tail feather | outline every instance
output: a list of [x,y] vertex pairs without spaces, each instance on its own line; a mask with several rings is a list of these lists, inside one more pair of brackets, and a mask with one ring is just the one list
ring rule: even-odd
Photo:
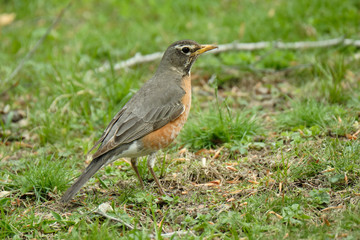
[[62,197],[60,201],[63,203],[66,203],[71,200],[87,181],[101,168],[108,163],[108,158],[106,154],[92,160],[92,161],[89,165],[75,182],[65,193]]

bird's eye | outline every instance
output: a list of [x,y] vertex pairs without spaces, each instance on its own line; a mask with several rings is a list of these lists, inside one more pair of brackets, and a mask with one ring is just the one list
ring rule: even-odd
[[183,54],[184,52],[185,54],[190,52],[190,49],[187,47],[183,47],[182,50]]

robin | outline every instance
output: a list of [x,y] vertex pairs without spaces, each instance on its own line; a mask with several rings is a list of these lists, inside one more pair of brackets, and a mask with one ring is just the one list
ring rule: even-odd
[[141,89],[135,94],[115,116],[108,125],[100,139],[95,144],[89,152],[100,145],[96,152],[93,154],[91,162],[80,176],[75,182],[65,193],[61,199],[61,202],[65,203],[72,199],[85,183],[102,167],[120,158],[125,157],[131,158],[131,164],[143,188],[144,184],[137,167],[137,158],[143,156],[148,155],[147,162],[148,168],[158,186],[160,193],[165,195],[160,183],[153,169],[156,159],[155,153],[159,150],[167,146],[176,138],[187,119],[191,104],[191,80],[190,71],[193,64],[199,55],[210,50],[217,48],[217,46],[211,45],[201,45],[194,41],[188,40],[176,41],[168,47],[163,56],[159,66],[153,77],[145,83]]

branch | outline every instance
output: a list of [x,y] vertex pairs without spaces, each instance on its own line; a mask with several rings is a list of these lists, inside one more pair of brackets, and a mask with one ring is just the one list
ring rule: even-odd
[[95,209],[94,213],[98,214],[104,217],[114,221],[117,222],[119,222],[124,225],[129,229],[131,230],[136,229],[132,225],[127,223],[122,220],[111,216],[106,213],[107,211],[111,209],[112,211],[112,208],[109,203],[104,203],[100,205],[99,205],[97,209]]
[[[102,209],[100,209],[105,207],[101,205],[107,205],[105,204],[109,205],[104,208],[109,207],[111,208],[109,204],[107,203],[103,204],[101,204],[96,211],[93,212],[113,221],[118,222],[119,222],[124,225],[129,229],[132,230],[136,228],[130,224],[129,224],[118,218],[113,217],[109,215]],[[189,234],[187,233],[195,234],[191,231],[173,231],[175,232],[165,233],[161,234],[161,236],[165,238],[169,238],[175,235],[179,236]],[[149,234],[149,237],[152,238],[156,238],[156,235],[152,234]],[[137,227],[137,230],[141,230],[143,229],[138,229]]]
[[[190,231],[173,231],[175,232],[165,233],[161,234],[161,237],[166,238],[170,238],[176,235],[177,236],[185,235],[190,233],[191,234],[194,236],[195,236],[194,232]],[[157,236],[153,234],[149,234],[149,237],[152,239],[156,239],[157,237]]]
[[[294,50],[316,48],[322,48],[331,47],[339,45],[360,47],[360,40],[339,38],[324,40],[316,41],[290,42],[273,41],[250,43],[231,43],[218,45],[218,48],[212,51],[213,54],[217,54],[230,51],[252,51],[271,48],[279,49]],[[151,54],[145,55],[138,53],[135,56],[128,59],[120,62],[114,65],[114,70],[118,70],[130,67],[136,65],[161,59],[163,52],[156,52]],[[103,72],[109,69],[111,64],[105,63],[104,65],[94,70],[98,72]]]
[[[93,212],[111,220],[117,222],[119,222],[127,227],[128,229],[133,230],[135,229],[135,227],[130,224],[129,224],[118,218],[113,217],[107,214],[106,212],[110,210],[113,210],[109,203],[102,203],[104,204],[100,204]],[[175,235],[179,236],[189,234],[187,233],[195,234],[191,231],[173,231],[175,232],[165,233],[161,234],[161,236],[165,238],[169,238]],[[152,238],[156,238],[156,235],[152,234],[149,234],[149,237]],[[136,228],[137,230],[141,230],[143,229]]]
[[269,48],[283,49],[290,50],[294,50],[314,48],[320,48],[331,47],[339,45],[350,46],[350,45],[360,47],[360,40],[347,39],[341,38],[337,38],[333,39],[324,40],[316,41],[292,42],[287,43],[283,42],[268,42],[246,43],[231,43],[227,44],[219,45],[219,48],[212,51],[214,53],[218,53],[237,50],[238,51],[251,51]]
[[[136,53],[135,56],[128,59],[115,64],[113,67],[115,71],[116,70],[127,68],[136,65],[148,62],[151,62],[156,60],[161,59],[161,58],[163,54],[162,52],[156,52],[151,54],[145,55],[140,54],[142,53]],[[106,71],[106,70],[110,69],[110,65],[109,63],[105,63],[104,65],[96,69],[95,71],[102,72]]]

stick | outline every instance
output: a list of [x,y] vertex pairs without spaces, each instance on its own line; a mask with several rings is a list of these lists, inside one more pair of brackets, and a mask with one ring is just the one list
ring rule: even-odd
[[[161,234],[161,237],[168,238],[170,238],[175,235],[182,236],[180,235],[185,235],[189,233],[190,233],[194,236],[196,235],[191,231],[176,231],[174,232],[173,232]],[[153,239],[157,238],[155,237],[157,236],[153,234],[149,234],[149,237]]]
[[[111,220],[117,222],[119,222],[124,225],[129,229],[132,230],[136,228],[130,224],[129,224],[118,218],[113,217],[107,214],[106,212],[112,208],[109,203],[104,203],[100,205],[93,211],[93,212]],[[177,235],[179,236],[184,235],[190,233],[194,235],[195,234],[191,231],[176,231],[169,233],[165,233],[161,234],[162,237],[169,238],[173,236],[173,235]],[[149,234],[149,237],[152,238],[156,238],[156,235],[152,234]],[[142,230],[138,228],[137,228],[137,230]]]
[[[113,67],[115,71],[116,70],[127,68],[131,66],[140,64],[157,60],[161,58],[163,54],[162,52],[156,52],[151,54],[145,55],[143,55],[140,53],[135,54],[135,56],[128,59],[115,64]],[[104,65],[96,69],[94,71],[103,72],[109,69],[110,68],[110,64],[109,63],[105,63]]]
[[[346,39],[342,38],[337,38],[325,40],[315,41],[291,42],[286,43],[279,41],[272,42],[268,41],[269,42],[243,43],[231,43],[218,45],[218,48],[212,51],[212,53],[217,54],[230,51],[252,51],[270,48],[290,50],[308,49],[315,48],[320,48],[331,47],[339,45],[360,47],[360,40],[350,39]],[[136,65],[161,59],[163,52],[156,52],[151,54],[145,55],[138,53],[135,56],[128,59],[120,62],[114,65],[114,70],[118,70],[130,67]],[[105,63],[104,65],[94,70],[98,72],[103,72],[109,69],[111,64]]]
[[[109,203],[102,203],[104,204],[100,204],[93,212],[111,220],[118,222],[119,222],[124,225],[131,230],[135,229],[135,227],[127,223],[122,220],[111,216],[106,213],[108,210],[112,210],[112,208]],[[167,238],[171,237],[174,235],[179,235],[177,236],[188,234],[188,233],[195,234],[191,231],[173,231],[175,232],[161,234],[162,237],[166,237]],[[149,234],[149,237],[152,238],[156,238],[156,235],[152,234]],[[137,228],[137,230],[142,230],[138,228]]]
[[104,217],[114,221],[119,222],[124,225],[129,229],[131,230],[135,229],[134,226],[131,225],[127,223],[122,220],[111,216],[106,213],[107,210],[112,208],[109,203],[104,203],[100,205],[99,205],[97,209],[93,212],[100,215]]

